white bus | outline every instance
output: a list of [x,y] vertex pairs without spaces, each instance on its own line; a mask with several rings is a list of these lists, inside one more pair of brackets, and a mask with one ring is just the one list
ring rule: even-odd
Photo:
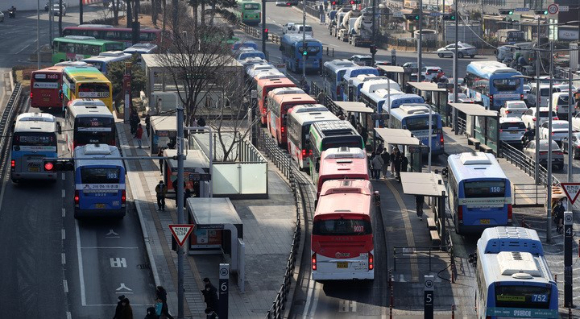
[[67,128],[65,131],[65,139],[69,152],[73,154],[76,147],[88,144],[107,144],[112,146],[116,145],[116,132],[114,116],[108,108],[102,101],[94,99],[77,99],[70,102],[66,110],[65,119],[65,124]]

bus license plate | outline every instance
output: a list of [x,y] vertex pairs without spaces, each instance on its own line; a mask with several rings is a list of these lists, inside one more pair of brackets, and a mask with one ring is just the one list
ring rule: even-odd
[[40,168],[38,167],[28,167],[28,171],[31,172],[40,172]]
[[480,219],[480,224],[490,224],[490,219]]
[[97,209],[104,209],[105,208],[105,204],[97,204],[95,205]]
[[348,268],[348,262],[337,262],[337,268]]

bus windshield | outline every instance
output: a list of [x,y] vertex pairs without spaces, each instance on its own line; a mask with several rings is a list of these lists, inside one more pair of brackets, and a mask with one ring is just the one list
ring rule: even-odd
[[84,184],[116,184],[120,182],[120,168],[116,167],[105,168],[103,167],[81,167],[81,182]]
[[125,49],[125,46],[121,43],[107,43],[103,46],[105,46],[105,50],[103,51],[121,51]]
[[515,91],[520,87],[521,83],[521,79],[506,78],[504,79],[495,79],[493,80],[493,84],[495,87],[497,91]]
[[505,181],[497,180],[499,181],[472,181],[464,182],[464,189],[466,198],[475,198],[498,197],[505,197]]
[[260,9],[260,5],[256,3],[247,3],[249,4],[244,4],[243,6],[245,10],[258,10]]
[[[412,131],[421,130],[425,130],[429,129],[429,118],[430,117],[427,116],[423,117],[412,117],[405,119],[406,127],[407,130]],[[432,120],[433,123],[435,119],[433,115]],[[430,126],[433,127],[433,125]]]
[[21,147],[24,146],[52,146],[56,147],[57,141],[54,133],[26,132],[15,132],[13,139],[13,145]]
[[341,147],[345,147],[362,148],[362,140],[360,136],[343,136],[327,137],[323,139],[321,147],[321,151],[324,151],[330,148]]
[[495,285],[496,297],[496,307],[523,308],[534,308],[547,309],[549,308],[551,293],[551,287],[547,286],[510,285]]
[[314,222],[312,234],[326,236],[330,235],[347,236],[352,236],[367,235],[372,234],[371,224],[370,221],[359,219],[342,219],[327,219],[316,221]]
[[78,94],[79,98],[104,98],[109,97],[109,85],[102,83],[81,83],[79,86],[79,92]]

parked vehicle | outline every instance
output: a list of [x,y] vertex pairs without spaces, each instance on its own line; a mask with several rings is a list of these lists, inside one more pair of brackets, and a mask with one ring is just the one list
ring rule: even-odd
[[[569,122],[564,120],[556,120],[552,122],[552,140],[560,143],[561,139],[568,136],[569,126]],[[548,139],[549,135],[549,121],[545,121],[540,127],[539,135],[540,133],[540,139]]]
[[420,72],[422,76],[425,76],[425,80],[427,81],[431,81],[439,72],[443,72],[442,68],[437,66],[426,66],[428,67],[423,67]]
[[500,116],[503,117],[516,117],[521,118],[524,113],[529,109],[524,101],[505,101],[503,106],[500,110]]
[[[545,166],[547,165],[548,157],[548,153],[549,147],[548,140],[539,140],[539,147],[534,139],[528,143],[524,149],[524,154],[530,158],[530,159],[534,159],[536,156],[536,148],[539,148],[539,156],[538,160],[540,165]],[[552,141],[552,166],[559,170],[562,170],[564,165],[564,157],[563,153],[561,149],[556,142],[557,141]]]
[[[549,107],[541,107],[538,115],[536,111],[537,110],[535,107],[527,110],[521,117],[522,120],[527,127],[531,128],[535,128],[536,121],[537,123],[538,121],[541,126],[544,122],[549,120]],[[552,116],[553,120],[558,120],[556,112],[552,110]]]
[[580,132],[574,132],[572,135],[572,141],[573,142],[569,143],[568,136],[562,138],[561,142],[563,151],[567,153],[569,149],[569,144],[572,144],[572,149],[573,147],[572,153],[574,158],[576,159],[580,158]]
[[[466,56],[473,58],[477,53],[477,49],[473,46],[469,44],[459,41],[457,48],[457,54],[458,58],[462,58]],[[448,56],[452,58],[455,51],[455,45],[454,43],[438,49],[436,53],[441,58]]]
[[[54,17],[55,16],[61,16],[60,5],[59,3],[53,3],[53,9],[52,9]],[[65,4],[63,1],[62,6],[62,16],[66,16],[67,8],[66,2]]]

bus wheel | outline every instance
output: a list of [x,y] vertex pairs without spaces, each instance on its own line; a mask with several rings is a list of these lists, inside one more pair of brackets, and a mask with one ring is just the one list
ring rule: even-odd
[[19,179],[11,179],[13,183],[17,184],[21,181]]

